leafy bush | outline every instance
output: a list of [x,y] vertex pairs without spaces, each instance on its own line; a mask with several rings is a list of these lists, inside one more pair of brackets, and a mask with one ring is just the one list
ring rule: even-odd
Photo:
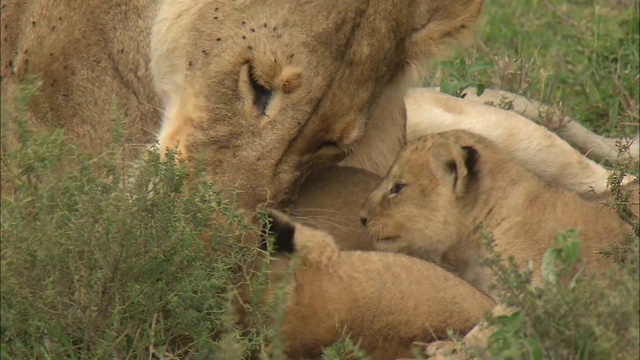
[[[3,110],[3,185],[1,223],[2,240],[1,311],[2,358],[139,358],[143,357],[210,358],[215,354],[228,354],[228,358],[239,358],[260,348],[263,339],[270,335],[269,318],[264,313],[247,333],[236,330],[232,307],[232,286],[245,280],[240,269],[243,264],[267,258],[256,249],[242,245],[237,239],[250,231],[233,202],[225,202],[199,169],[191,172],[175,162],[170,153],[168,162],[162,163],[157,155],[152,155],[137,167],[135,179],[129,180],[118,160],[120,133],[116,131],[110,152],[99,158],[91,160],[76,149],[60,130],[49,133],[28,132],[19,111],[12,115]],[[21,110],[36,87],[29,85],[24,88],[16,109]],[[253,281],[265,283],[265,275]],[[207,242],[202,241],[203,234],[210,234]],[[225,221],[210,221],[220,215]]]
[[638,239],[629,243],[630,247],[626,263],[614,265],[611,271],[598,278],[584,275],[579,253],[580,243],[575,231],[560,234],[555,238],[559,246],[548,249],[543,258],[542,265],[543,284],[539,287],[531,286],[531,268],[519,269],[510,257],[506,263],[492,248],[492,240],[485,242],[490,254],[485,263],[496,275],[495,287],[499,303],[517,310],[509,315],[486,317],[487,323],[496,329],[486,344],[493,359],[624,359],[639,358],[638,296],[639,292]]

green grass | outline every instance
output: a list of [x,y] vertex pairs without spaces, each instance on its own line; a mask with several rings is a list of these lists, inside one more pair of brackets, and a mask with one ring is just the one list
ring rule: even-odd
[[484,85],[524,95],[557,107],[586,126],[602,134],[610,135],[638,132],[639,69],[640,65],[638,0],[597,0],[575,1],[549,0],[486,0],[483,12],[483,19],[478,28],[477,44],[456,52],[450,60],[434,66],[434,75],[428,84],[439,85],[441,81],[448,82],[459,80],[476,82]]
[[[271,324],[281,308],[272,303],[263,304],[253,297],[245,331],[237,326],[231,310],[234,285],[246,279],[238,273],[240,265],[251,262],[267,267],[265,253],[238,244],[236,236],[249,232],[233,202],[224,202],[214,187],[194,172],[192,186],[186,187],[187,171],[171,162],[165,165],[153,157],[140,164],[136,180],[127,184],[119,162],[120,136],[116,132],[110,152],[99,159],[91,159],[62,141],[64,133],[38,134],[21,129],[20,114],[8,114],[2,111],[2,247],[0,349],[1,359],[114,358],[150,358],[150,353],[164,358],[202,358],[235,359],[253,354],[258,358],[280,358],[283,349]],[[478,44],[456,52],[449,61],[433,65],[432,85],[470,82],[522,94],[558,107],[598,133],[612,135],[637,131],[639,74],[638,2],[596,0],[579,2],[490,0],[485,3],[484,18],[478,29]],[[502,274],[501,286],[508,291],[502,300],[521,309],[517,316],[493,320],[500,330],[491,343],[495,358],[611,358],[638,355],[638,236],[611,247],[606,253],[623,264],[615,270],[613,280],[605,286],[576,274],[575,262],[559,262],[556,278],[574,285],[543,293],[528,286],[527,274],[495,263],[489,264]],[[325,350],[325,359],[363,358],[362,352],[348,339]],[[199,235],[211,230],[211,252],[224,251],[227,256],[207,257]],[[267,284],[264,270],[250,281],[257,293]],[[16,105],[19,110],[35,89],[27,87]],[[5,137],[11,133],[19,135],[10,149]],[[210,216],[221,216],[228,221],[211,225]],[[154,182],[153,196],[149,196],[148,183]],[[554,290],[555,283],[548,283],[546,290]],[[622,216],[629,216],[624,208],[619,209]]]

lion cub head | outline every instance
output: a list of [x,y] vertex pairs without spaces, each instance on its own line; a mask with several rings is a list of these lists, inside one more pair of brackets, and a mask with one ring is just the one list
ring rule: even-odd
[[204,160],[210,176],[222,188],[237,188],[243,208],[251,208],[269,199],[280,203],[293,197],[298,184],[311,171],[345,160],[346,164],[383,174],[403,145],[406,115],[403,99],[404,91],[425,63],[469,34],[480,13],[483,0],[422,0],[418,1],[378,0],[369,1],[333,0],[300,3],[295,1],[277,0],[236,2],[167,0],[161,3],[151,31],[151,70],[155,88],[162,102],[164,117],[158,139],[162,151],[167,148],[177,149],[180,159],[191,160],[199,153]]
[[[485,184],[478,179],[487,175],[475,146],[483,140],[468,132],[455,130],[422,137],[408,144],[406,148],[400,155],[378,187],[371,193],[361,212],[361,222],[367,227],[375,240],[375,248],[386,251],[407,253],[442,264],[442,255],[461,240],[470,237],[472,229],[468,225],[473,222],[472,214],[467,213],[467,204],[477,202],[483,191],[476,191]],[[468,191],[472,186],[475,191]]]
[[528,171],[508,153],[486,138],[463,130],[455,130],[426,136],[411,142],[398,158],[378,188],[371,193],[361,212],[361,219],[375,239],[374,247],[382,251],[401,252],[434,262],[454,272],[480,289],[487,290],[492,277],[477,260],[486,254],[481,243],[487,232],[491,234],[497,251],[506,257],[513,256],[517,264],[522,266],[532,260],[534,282],[540,281],[540,262],[546,250],[555,245],[554,236],[571,228],[579,232],[582,256],[589,271],[607,266],[608,261],[598,254],[597,250],[605,247],[612,241],[623,238],[630,230],[629,224],[623,221],[614,210],[586,201],[573,192],[547,183]]

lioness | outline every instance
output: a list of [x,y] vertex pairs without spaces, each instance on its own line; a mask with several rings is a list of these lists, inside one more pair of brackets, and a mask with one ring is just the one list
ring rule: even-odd
[[[36,75],[40,84],[39,93],[30,104],[26,116],[32,126],[64,128],[69,138],[81,141],[87,151],[97,156],[106,151],[112,128],[112,117],[121,116],[125,126],[125,158],[132,159],[156,138],[163,147],[178,147],[182,159],[188,160],[201,151],[210,169],[211,178],[222,188],[239,187],[241,204],[248,210],[269,198],[278,202],[292,197],[298,184],[308,172],[337,162],[383,175],[404,144],[405,120],[404,93],[408,86],[419,81],[426,61],[437,57],[454,44],[468,38],[482,8],[482,0],[345,1],[327,0],[302,4],[285,0],[255,1],[195,0],[119,0],[70,2],[45,0],[8,0],[2,2],[1,53],[2,100],[11,107],[17,86],[29,75]],[[425,127],[419,110],[410,112],[408,127]]]
[[[97,156],[106,150],[116,109],[124,121],[126,149],[142,148],[157,138],[161,148],[177,148],[180,158],[189,162],[198,152],[204,157],[211,178],[221,189],[238,188],[241,207],[250,210],[269,199],[279,203],[293,197],[297,186],[308,172],[339,162],[383,175],[404,143],[406,114],[403,100],[404,90],[419,80],[425,63],[470,35],[480,13],[483,0],[369,0],[327,0],[302,3],[288,0],[242,1],[218,0],[91,0],[81,1],[11,0],[2,2],[2,95],[10,106],[18,83],[35,74],[41,85],[26,114],[31,125],[65,129],[69,138],[81,139],[86,149]],[[135,158],[137,151],[131,151],[127,158]]]
[[293,201],[290,215],[293,220],[301,224],[319,228],[327,232],[333,237],[338,248],[342,250],[373,250],[373,242],[367,231],[360,223],[359,212],[368,196],[377,186],[382,178],[375,174],[360,169],[336,166],[311,174],[301,185],[298,197]]
[[269,209],[271,221],[270,233],[275,234],[275,247],[278,252],[272,267],[272,278],[275,282],[283,280],[292,253],[299,257],[293,268],[293,279],[289,279],[284,321],[281,330],[287,355],[292,358],[320,357],[323,348],[337,341],[342,332],[355,342],[373,359],[391,359],[410,356],[413,343],[417,341],[426,342],[445,337],[448,328],[458,333],[465,333],[479,322],[483,313],[495,306],[495,302],[462,280],[433,264],[405,255],[379,252],[357,251],[339,251],[330,235],[325,232],[291,222],[284,214]]
[[[327,0],[303,5],[283,0],[260,1],[92,0],[75,3],[45,0],[7,0],[2,3],[1,51],[3,55],[0,71],[3,98],[11,106],[16,85],[28,75],[37,75],[42,88],[29,107],[27,117],[32,124],[51,128],[64,127],[71,139],[81,140],[87,150],[97,156],[106,150],[115,114],[123,116],[127,154],[132,158],[155,138],[165,147],[178,147],[187,161],[201,149],[210,164],[212,177],[223,187],[240,187],[250,209],[269,195],[276,200],[288,198],[307,171],[338,161],[383,175],[404,143],[405,113],[402,96],[408,85],[419,80],[423,64],[469,35],[481,12],[482,0],[416,0],[408,2],[381,0],[367,2]],[[583,148],[598,146],[593,135],[573,122],[557,130],[568,139],[583,138],[588,141],[569,141]],[[409,127],[425,127],[422,118],[439,109],[425,100],[426,114],[420,109],[409,112]],[[514,111],[537,112],[537,106],[522,107],[518,97]],[[491,100],[504,92],[488,91],[478,101]],[[606,139],[608,160],[612,160],[611,139]],[[470,89],[467,99],[475,99]]]
[[[435,262],[450,270],[484,292],[490,292],[489,286],[493,279],[490,271],[477,261],[487,254],[481,244],[482,230],[490,232],[495,240],[495,250],[504,257],[512,256],[521,268],[530,260],[533,265],[533,284],[538,285],[542,281],[540,268],[542,257],[547,248],[554,246],[554,237],[556,233],[573,228],[578,230],[581,243],[581,253],[588,272],[596,271],[610,263],[595,252],[610,242],[621,239],[631,231],[631,227],[612,210],[601,205],[588,202],[572,192],[547,184],[532,174],[496,145],[485,138],[463,130],[454,130],[421,137],[411,142],[399,156],[385,178],[369,197],[361,213],[362,220],[376,240],[374,247],[379,250],[405,253]],[[476,345],[485,344],[488,332],[476,328],[465,337],[466,344]],[[493,313],[499,314],[506,310],[498,306]]]

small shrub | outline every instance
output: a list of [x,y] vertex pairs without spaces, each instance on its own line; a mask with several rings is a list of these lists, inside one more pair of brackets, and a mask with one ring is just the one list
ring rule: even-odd
[[[323,359],[328,360],[364,360],[368,359],[367,355],[363,350],[359,349],[358,344],[353,342],[350,338],[341,333],[340,339],[336,343],[331,346],[324,349],[323,354]],[[336,329],[339,331],[339,328]]]
[[453,63],[443,63],[441,66],[447,76],[440,82],[440,92],[453,96],[461,98],[465,97],[467,93],[466,89],[470,87],[476,87],[476,96],[481,96],[486,88],[485,82],[469,80],[473,75],[494,67],[490,62],[478,62],[471,65],[468,65],[462,57]]
[[[243,358],[258,350],[271,331],[267,324],[241,331],[235,327],[231,297],[234,285],[244,281],[240,267],[252,261],[266,259],[264,253],[241,244],[237,239],[250,231],[233,202],[224,201],[200,169],[190,171],[175,162],[172,156],[163,164],[156,154],[139,164],[135,178],[130,181],[118,160],[120,133],[116,130],[113,149],[99,159],[89,159],[66,140],[63,132],[43,133],[28,131],[19,111],[8,118],[3,115],[3,191],[1,218],[2,249],[1,296],[1,320],[2,358],[12,359],[27,358],[151,358]],[[269,313],[261,314],[263,325],[271,321]],[[201,239],[203,233],[211,234],[206,245]],[[7,147],[7,137],[11,137],[15,146]],[[261,275],[251,281],[264,282],[265,275]],[[23,91],[29,96],[34,90],[28,87]],[[210,221],[220,215],[225,221]],[[152,197],[149,191],[149,183],[153,183]]]
[[487,316],[485,321],[496,329],[486,344],[493,359],[625,359],[638,358],[639,339],[638,308],[639,279],[638,272],[638,239],[630,243],[632,254],[624,264],[614,264],[612,269],[599,279],[585,275],[579,254],[580,243],[575,230],[559,234],[556,238],[558,246],[547,250],[542,261],[542,287],[531,286],[531,267],[519,270],[511,257],[506,262],[493,250],[490,238],[486,243],[489,255],[484,263],[496,274],[495,288],[498,294],[498,300],[502,305],[516,309],[512,314],[503,316]]

